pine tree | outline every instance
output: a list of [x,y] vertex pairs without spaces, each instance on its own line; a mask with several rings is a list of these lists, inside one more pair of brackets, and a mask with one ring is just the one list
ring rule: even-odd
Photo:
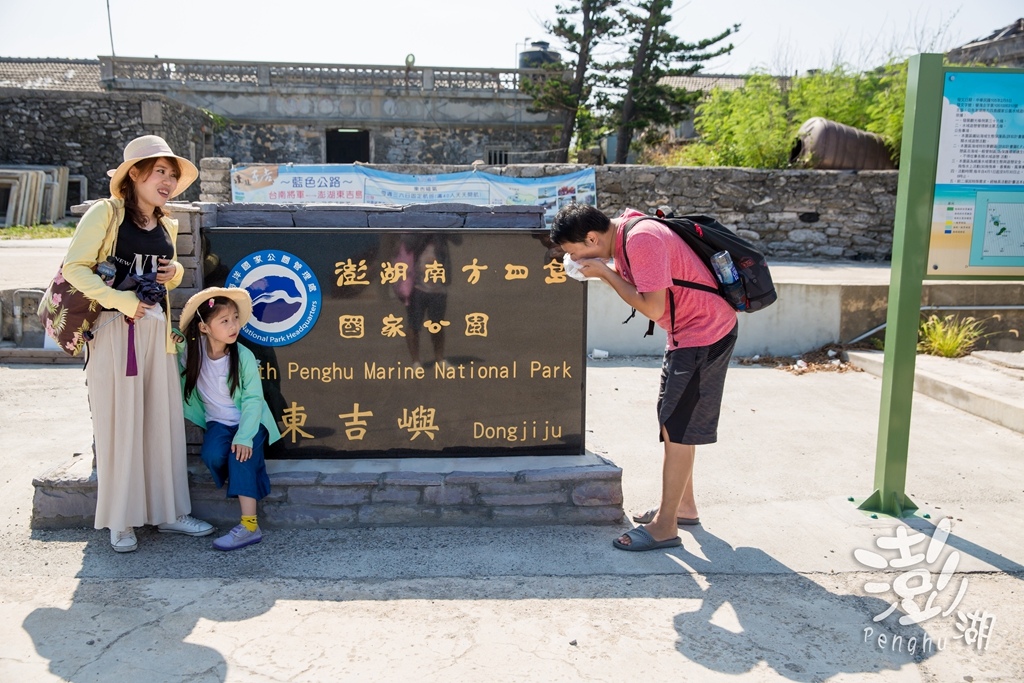
[[[685,42],[670,33],[667,26],[671,20],[672,0],[640,0],[634,5],[620,9],[620,26],[629,37],[628,58],[603,65],[605,83],[611,90],[602,94],[602,100],[612,115],[612,121],[618,130],[615,164],[625,162],[636,131],[649,131],[655,137],[657,127],[676,124],[687,116],[687,109],[701,94],[663,85],[658,82],[665,76],[692,75],[701,69],[704,62],[728,53],[733,49],[733,44],[714,47],[739,29],[738,23],[715,36],[692,43]],[[612,97],[621,92],[621,102],[616,105]]]
[[616,19],[611,13],[621,0],[580,0],[576,3],[565,6],[556,4],[556,13],[560,16],[555,23],[545,22],[545,29],[563,44],[565,51],[576,57],[570,62],[547,67],[553,72],[549,78],[524,81],[524,89],[534,97],[533,111],[551,111],[560,114],[562,121],[557,147],[560,161],[567,162],[569,150],[574,134],[579,133],[582,143],[588,142],[592,118],[585,107],[591,95],[595,76],[591,70],[595,48],[618,30]]

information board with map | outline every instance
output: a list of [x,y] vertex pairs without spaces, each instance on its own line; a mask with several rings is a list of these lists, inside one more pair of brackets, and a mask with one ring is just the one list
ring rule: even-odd
[[947,71],[945,75],[927,277],[972,276],[1000,276],[1021,277],[1024,273],[1024,74],[1016,73]]

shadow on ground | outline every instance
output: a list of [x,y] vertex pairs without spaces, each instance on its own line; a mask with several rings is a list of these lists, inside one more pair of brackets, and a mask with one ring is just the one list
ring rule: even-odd
[[[735,676],[756,670],[761,663],[790,680],[803,682],[822,681],[840,673],[861,674],[897,670],[910,661],[919,662],[935,654],[937,646],[920,626],[905,627],[895,624],[898,613],[885,621],[885,626],[871,622],[873,617],[888,610],[889,604],[877,598],[834,594],[820,584],[798,574],[757,548],[734,548],[719,537],[702,530],[694,534],[704,557],[682,550],[680,560],[704,578],[706,584],[698,611],[680,613],[673,622],[678,635],[676,647],[684,657],[711,670]],[[903,637],[899,652],[879,649],[863,635],[866,628]],[[750,576],[715,571],[719,567],[759,567],[759,590],[749,590]]]
[[[915,654],[887,652],[865,642],[862,630],[868,626],[923,643],[928,636],[922,628],[873,625],[872,617],[888,609],[886,601],[830,591],[828,575],[817,581],[800,575],[757,548],[733,548],[728,542],[700,528],[692,534],[699,547],[641,554],[613,551],[609,542],[615,531],[594,527],[538,530],[505,529],[498,540],[462,540],[479,529],[413,529],[276,531],[261,545],[236,553],[215,553],[205,549],[209,539],[170,538],[142,529],[138,553],[116,556],[97,531],[36,532],[48,541],[87,540],[78,584],[68,608],[37,608],[22,623],[52,673],[66,681],[145,680],[225,681],[230,661],[237,654],[196,642],[204,636],[196,629],[199,622],[242,623],[264,616],[282,601],[304,602],[312,610],[358,601],[432,600],[440,610],[473,611],[447,602],[500,601],[503,618],[517,619],[515,601],[553,600],[552,609],[590,614],[594,601],[617,604],[606,627],[612,630],[660,626],[632,607],[651,600],[670,609],[664,613],[677,634],[675,648],[679,655],[707,671],[736,676],[768,667],[791,681],[821,681],[839,673],[870,674],[895,670],[933,655],[919,645]],[[550,537],[549,561],[519,564],[502,561],[518,548]],[[366,634],[336,634],[355,647]],[[671,606],[695,606],[671,617]],[[450,557],[461,554],[468,561],[454,565]],[[282,638],[292,628],[283,621]]]

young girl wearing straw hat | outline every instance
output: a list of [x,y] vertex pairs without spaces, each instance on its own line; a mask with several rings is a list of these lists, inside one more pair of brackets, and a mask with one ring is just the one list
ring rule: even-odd
[[[162,138],[150,135],[134,139],[124,148],[123,163],[109,172],[111,200],[94,203],[79,222],[65,258],[63,277],[104,309],[92,330],[86,373],[95,440],[98,493],[95,528],[109,528],[112,548],[118,552],[133,552],[138,546],[134,528],[152,523],[160,532],[202,536],[212,533],[213,526],[190,516],[191,507],[187,478],[184,424],[170,323],[170,306],[166,293],[158,304],[143,303],[134,291],[117,289],[127,278],[148,279],[170,290],[180,284],[184,269],[176,260],[177,221],[170,219],[162,209],[166,202],[186,190],[199,175],[191,161],[176,155]],[[101,264],[113,271],[112,281],[106,281],[95,271]]]
[[270,482],[264,460],[264,446],[280,439],[279,429],[263,396],[258,364],[251,350],[237,343],[239,333],[251,316],[253,303],[246,289],[210,287],[192,296],[183,309],[180,321],[184,336],[176,335],[182,376],[185,417],[205,431],[201,454],[218,488],[227,483],[227,497],[238,497],[241,515],[240,523],[212,543],[216,550],[230,551],[260,542],[263,536],[257,522],[257,502],[270,493]]

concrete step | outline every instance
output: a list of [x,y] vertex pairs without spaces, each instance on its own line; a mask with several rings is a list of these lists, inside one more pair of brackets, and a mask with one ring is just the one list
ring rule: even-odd
[[[542,456],[344,460],[267,460],[272,489],[271,494],[260,502],[260,522],[268,528],[344,528],[389,525],[418,526],[512,526],[554,524],[617,524],[623,519],[621,469],[602,457],[590,452],[579,456]],[[68,462],[33,480],[35,490],[31,524],[34,529],[89,527],[93,525],[97,486],[90,448],[83,448]],[[224,490],[216,488],[205,465],[193,456],[188,466],[192,514],[223,528],[231,528],[238,520],[238,501],[226,499]]]
[[72,357],[58,349],[28,348],[23,348],[5,344],[0,346],[0,363],[41,364],[75,364],[80,365],[84,364],[84,356]]
[[996,366],[1004,372],[1024,378],[1024,353],[984,350],[971,353],[970,358],[982,361]]
[[[1007,361],[1009,357],[1022,355],[984,350],[963,358],[952,359],[922,354],[917,355],[915,367],[915,391],[1017,432],[1024,433],[1024,370],[997,363],[992,359]],[[879,351],[849,351],[850,362],[863,370],[879,377],[883,376],[884,354]]]

